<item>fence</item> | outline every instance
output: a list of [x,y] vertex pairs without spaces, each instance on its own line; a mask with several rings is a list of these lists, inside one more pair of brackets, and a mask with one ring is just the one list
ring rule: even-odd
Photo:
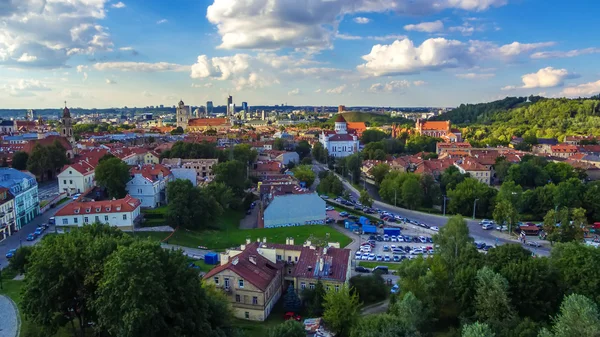
[[67,194],[63,192],[48,202],[45,206],[40,208],[40,214],[44,213],[45,212],[49,209],[55,206],[58,202],[67,197]]

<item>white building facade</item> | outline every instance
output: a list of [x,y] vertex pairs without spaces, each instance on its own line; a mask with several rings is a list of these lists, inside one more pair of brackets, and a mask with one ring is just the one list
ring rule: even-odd
[[346,120],[339,114],[335,122],[335,131],[334,133],[322,131],[319,137],[319,141],[328,152],[330,156],[337,157],[345,157],[353,154],[359,152],[359,140],[357,135],[348,133],[347,124]]
[[111,226],[115,226],[122,230],[133,230],[135,222],[140,215],[141,201],[128,195],[124,199],[88,202],[73,202],[66,205],[55,214],[56,227],[79,227],[97,222],[108,224]]
[[67,166],[57,176],[59,187],[59,192],[65,192],[69,195],[79,193],[83,193],[94,186],[94,178],[95,174],[94,167],[86,161],[80,161],[80,162]]

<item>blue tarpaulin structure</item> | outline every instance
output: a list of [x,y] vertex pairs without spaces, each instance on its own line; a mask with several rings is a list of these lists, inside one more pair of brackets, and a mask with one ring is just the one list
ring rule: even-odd
[[368,234],[373,234],[377,233],[377,227],[372,225],[363,225],[362,228],[363,233]]
[[219,263],[219,255],[216,253],[209,253],[205,254],[204,260],[206,264],[215,265]]

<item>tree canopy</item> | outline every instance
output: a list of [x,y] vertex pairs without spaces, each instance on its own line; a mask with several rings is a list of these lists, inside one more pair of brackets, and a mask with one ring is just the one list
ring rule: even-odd
[[95,169],[95,179],[98,185],[99,186],[105,188],[110,198],[123,198],[126,194],[126,184],[131,180],[131,176],[128,165],[119,158],[113,157],[98,163]]

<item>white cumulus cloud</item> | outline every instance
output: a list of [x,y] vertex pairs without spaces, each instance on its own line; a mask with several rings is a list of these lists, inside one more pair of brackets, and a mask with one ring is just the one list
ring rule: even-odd
[[595,95],[600,93],[600,80],[597,81],[586,83],[570,87],[564,88],[560,94],[569,97],[577,97],[590,96]]
[[157,21],[156,24],[160,24],[158,25],[166,23],[169,21],[166,19],[161,19]]
[[118,2],[116,3],[111,5],[112,8],[116,8],[118,9],[126,7],[126,5],[122,2]]
[[562,86],[566,79],[571,79],[579,77],[577,74],[570,73],[565,69],[556,69],[551,67],[547,67],[539,70],[535,73],[526,74],[522,76],[523,88],[549,88],[553,87]]
[[347,86],[346,85],[343,85],[333,88],[327,90],[326,93],[331,94],[342,94],[345,90]]
[[551,42],[529,43],[523,43],[515,42],[501,46],[498,51],[505,57],[512,57],[532,51],[538,49],[553,46],[557,43],[549,41]]
[[583,55],[600,53],[600,48],[586,48],[584,49],[578,49],[567,51],[551,51],[537,52],[531,55],[531,58],[536,59],[559,58],[568,58]]
[[410,87],[410,82],[403,80],[396,80],[385,83],[376,83],[371,86],[367,91],[374,93],[382,93],[384,92],[388,93],[395,92],[400,92],[404,89]]
[[301,94],[301,90],[298,88],[296,88],[288,92],[289,97],[290,96],[293,96]]
[[106,84],[113,85],[111,84],[116,84],[117,82],[111,79],[105,79]]
[[491,78],[495,76],[495,74],[491,73],[465,73],[461,74],[456,74],[455,76],[459,78],[466,79],[487,79]]
[[353,19],[354,22],[360,24],[366,24],[370,22],[371,20],[369,18],[363,17],[357,17]]
[[405,30],[410,31],[426,32],[429,33],[440,32],[444,30],[444,25],[442,21],[438,20],[437,21],[429,22],[424,22],[417,24],[413,24],[405,25],[404,28]]
[[207,10],[207,20],[215,26],[222,42],[218,48],[227,49],[275,49],[288,48],[321,49],[330,47],[337,28],[344,16],[365,13],[376,13],[391,12],[407,15],[425,15],[448,9],[461,9],[469,11],[481,11],[506,4],[507,0],[422,0],[418,1],[402,0],[337,0],[292,1],[270,0],[253,1],[239,0],[214,0]]
[[33,55],[29,55],[28,53],[23,53],[17,60],[17,62],[33,62],[37,60],[37,57]]

